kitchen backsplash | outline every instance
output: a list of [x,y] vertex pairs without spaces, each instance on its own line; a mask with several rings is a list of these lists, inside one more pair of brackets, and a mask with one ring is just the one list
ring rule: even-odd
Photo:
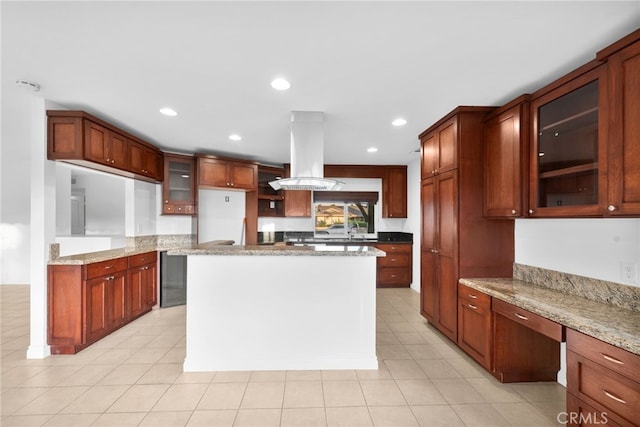
[[535,284],[539,286],[556,290],[592,300],[617,306],[623,308],[636,311],[640,311],[640,288],[621,284],[547,269],[526,265],[514,263],[513,270],[513,278],[521,280]]

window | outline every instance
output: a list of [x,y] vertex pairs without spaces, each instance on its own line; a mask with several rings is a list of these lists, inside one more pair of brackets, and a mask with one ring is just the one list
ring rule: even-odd
[[351,237],[362,238],[373,238],[377,237],[375,226],[375,207],[378,197],[378,192],[314,192],[314,207],[313,211],[314,227],[314,236],[326,238],[347,238]]

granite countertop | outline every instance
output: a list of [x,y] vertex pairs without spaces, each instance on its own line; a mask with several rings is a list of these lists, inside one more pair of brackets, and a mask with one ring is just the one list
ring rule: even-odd
[[220,245],[203,246],[199,245],[192,248],[180,248],[167,251],[169,255],[205,255],[228,256],[386,256],[385,252],[370,246],[354,245],[335,246],[331,245],[323,246],[281,246],[277,245],[271,246],[266,245],[244,246],[218,246]]
[[570,328],[636,354],[640,354],[640,312],[593,300],[515,279],[473,278],[461,278],[460,283],[506,302],[544,317]]
[[231,245],[235,242],[231,240],[217,240],[197,245],[191,245],[177,244],[173,247],[164,245],[160,247],[156,245],[146,245],[134,247],[127,247],[101,251],[72,255],[64,256],[51,259],[48,261],[48,265],[81,265],[110,260],[118,258],[136,255],[152,251],[164,250],[163,251],[179,248],[188,249],[194,247],[210,247]]

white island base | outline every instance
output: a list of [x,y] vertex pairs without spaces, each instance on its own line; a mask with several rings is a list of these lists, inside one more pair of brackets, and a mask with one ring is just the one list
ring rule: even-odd
[[321,256],[201,255],[188,255],[187,276],[186,357],[184,363],[184,372],[206,371],[378,369],[375,344],[376,330],[376,256],[332,256],[327,253]]

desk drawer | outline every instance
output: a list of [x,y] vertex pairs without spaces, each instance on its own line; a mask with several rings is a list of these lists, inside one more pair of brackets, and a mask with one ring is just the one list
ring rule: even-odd
[[567,349],[585,357],[606,368],[632,380],[640,383],[640,356],[627,351],[571,329],[567,329]]
[[533,313],[510,304],[495,298],[493,300],[493,311],[509,319],[525,326],[533,330],[559,342],[564,341],[563,326],[555,322]]
[[640,425],[640,384],[614,372],[568,349],[567,354],[567,391],[585,402],[604,407],[607,411],[618,415],[636,425]]
[[458,298],[466,301],[476,306],[481,307],[486,310],[490,310],[491,304],[491,297],[483,292],[479,291],[459,283],[458,286]]
[[90,278],[100,277],[109,274],[120,271],[127,270],[128,266],[128,262],[126,257],[114,259],[90,264],[86,265],[86,279],[92,279]]

